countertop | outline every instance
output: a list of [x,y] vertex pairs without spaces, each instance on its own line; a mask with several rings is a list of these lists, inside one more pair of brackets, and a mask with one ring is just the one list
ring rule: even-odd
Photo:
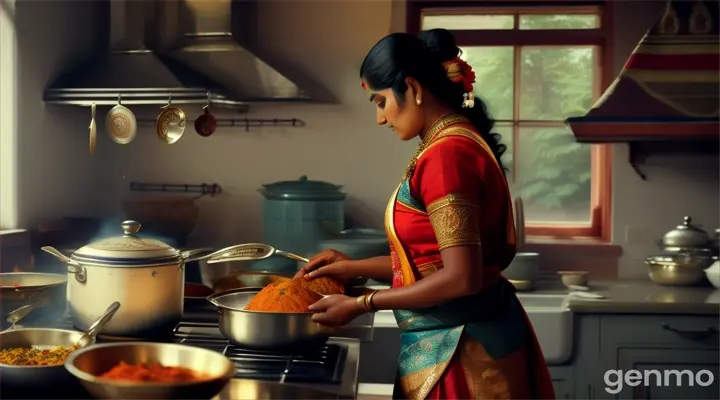
[[[616,281],[590,281],[589,286],[591,292],[603,295],[604,299],[595,300],[570,297],[569,306],[572,311],[578,313],[628,313],[651,314],[706,314],[716,316],[720,314],[720,290],[710,287],[679,287],[662,286],[647,280],[620,280]],[[568,292],[561,284],[553,282],[539,282],[537,290],[529,293],[541,294],[564,293]]]
[[[569,306],[572,311],[578,313],[670,314],[720,315],[720,290],[712,287],[674,287],[658,285],[649,280],[619,280],[617,281],[590,281],[589,286],[590,291],[601,295],[606,298],[596,300],[571,297],[569,301]],[[519,295],[526,294],[561,294],[569,292],[559,281],[541,281],[536,284],[536,290],[528,292],[518,292]],[[376,327],[386,319],[375,316]],[[387,288],[387,285],[373,285],[373,289]]]

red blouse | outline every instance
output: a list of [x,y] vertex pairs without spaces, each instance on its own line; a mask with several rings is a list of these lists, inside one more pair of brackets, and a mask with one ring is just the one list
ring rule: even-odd
[[[495,282],[514,254],[515,248],[511,200],[504,175],[486,143],[472,129],[469,124],[457,124],[439,133],[419,157],[413,175],[402,182],[397,192],[393,213],[393,228],[397,240],[401,243],[415,279],[420,279],[442,268],[440,249],[461,245],[481,245],[483,265],[483,287]],[[393,251],[394,287],[405,285],[397,252]]]

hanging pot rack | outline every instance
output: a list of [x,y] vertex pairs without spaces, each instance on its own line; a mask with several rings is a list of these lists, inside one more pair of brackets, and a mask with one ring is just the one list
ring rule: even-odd
[[[282,119],[244,118],[216,118],[217,126],[220,127],[243,127],[248,132],[250,128],[263,127],[303,127],[306,125],[304,121],[296,118]],[[141,118],[137,120],[139,125],[148,126],[156,125],[156,119],[145,119]]]

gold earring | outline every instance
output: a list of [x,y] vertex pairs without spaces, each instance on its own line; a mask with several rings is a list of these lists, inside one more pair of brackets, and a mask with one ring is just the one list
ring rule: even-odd
[[422,103],[422,101],[420,99],[416,99],[416,105],[420,106]]

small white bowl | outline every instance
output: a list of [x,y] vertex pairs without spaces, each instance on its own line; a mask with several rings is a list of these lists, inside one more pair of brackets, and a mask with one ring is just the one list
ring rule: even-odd
[[557,273],[561,276],[561,280],[564,285],[569,288],[571,286],[587,286],[588,280],[588,271],[558,271]]

